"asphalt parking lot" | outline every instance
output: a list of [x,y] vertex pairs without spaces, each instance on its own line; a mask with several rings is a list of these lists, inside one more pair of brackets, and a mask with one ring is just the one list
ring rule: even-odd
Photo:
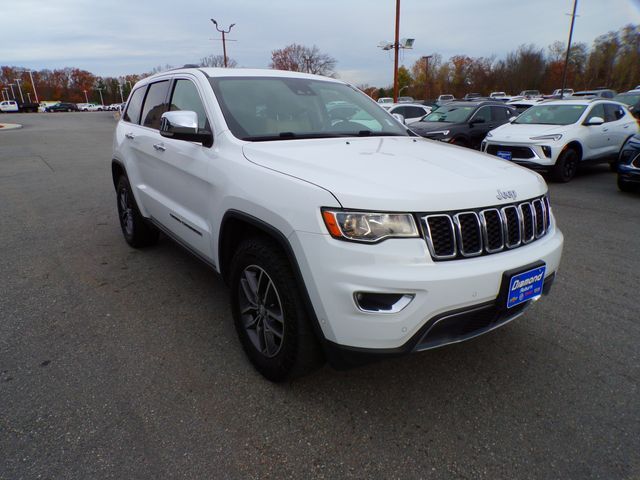
[[273,385],[259,376],[245,359],[234,332],[224,283],[210,270],[165,238],[149,250],[135,251],[124,242],[118,224],[110,168],[111,140],[115,123],[110,112],[2,115],[0,121],[24,124],[24,128],[0,133],[0,479],[289,478],[640,479],[640,315],[638,289],[640,282],[640,195],[620,193],[607,166],[588,169],[567,185],[551,184],[552,205],[566,241],[562,268],[550,295],[510,325],[472,341],[344,372],[326,368],[291,384]]

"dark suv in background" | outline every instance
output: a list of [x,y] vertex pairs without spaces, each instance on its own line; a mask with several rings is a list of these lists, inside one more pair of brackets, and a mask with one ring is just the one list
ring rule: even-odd
[[60,103],[46,107],[45,110],[47,112],[63,112],[80,111],[75,103],[65,102],[60,102]]
[[488,132],[509,121],[510,117],[517,116],[516,110],[502,102],[494,101],[456,101],[443,105],[424,117],[419,121],[410,125],[410,129],[419,135],[429,139],[438,140],[462,146],[478,149],[482,141]]

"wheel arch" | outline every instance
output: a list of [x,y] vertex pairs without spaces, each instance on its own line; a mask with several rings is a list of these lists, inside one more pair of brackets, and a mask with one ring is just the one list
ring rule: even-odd
[[577,153],[579,157],[578,161],[581,161],[583,157],[583,148],[581,144],[578,140],[572,140],[571,142],[567,143],[563,149],[561,150],[573,149]]
[[112,173],[112,179],[114,188],[117,188],[117,184],[118,178],[122,175],[128,176],[124,165],[121,161],[116,159],[112,159],[111,167]]
[[238,210],[230,209],[225,213],[221,222],[218,245],[218,271],[228,286],[230,282],[230,266],[235,248],[246,236],[263,236],[275,242],[285,254],[291,266],[295,279],[299,286],[307,312],[311,320],[313,330],[326,355],[327,352],[327,342],[319,322],[308,292],[307,287],[293,249],[288,239],[281,231],[264,221],[250,214]]

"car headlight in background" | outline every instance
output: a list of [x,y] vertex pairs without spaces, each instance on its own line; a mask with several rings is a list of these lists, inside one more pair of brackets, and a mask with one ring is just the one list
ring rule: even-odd
[[404,238],[419,237],[419,232],[412,214],[405,213],[392,213],[360,212],[326,209],[322,209],[322,216],[328,231],[335,238],[346,240],[372,243],[387,238]]
[[561,139],[562,138],[562,134],[551,134],[547,135],[544,135],[532,137],[529,138],[532,140],[550,140],[557,141]]
[[426,132],[426,135],[441,135],[445,136],[449,135],[450,131],[448,130],[441,130],[439,131],[434,131]]

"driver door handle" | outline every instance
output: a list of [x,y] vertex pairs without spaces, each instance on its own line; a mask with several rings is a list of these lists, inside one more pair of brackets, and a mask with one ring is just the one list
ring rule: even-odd
[[134,133],[128,132],[124,134],[127,139],[134,139],[135,137]]
[[163,144],[159,143],[160,144],[154,144],[153,147],[155,150],[164,152],[166,149],[166,148]]

